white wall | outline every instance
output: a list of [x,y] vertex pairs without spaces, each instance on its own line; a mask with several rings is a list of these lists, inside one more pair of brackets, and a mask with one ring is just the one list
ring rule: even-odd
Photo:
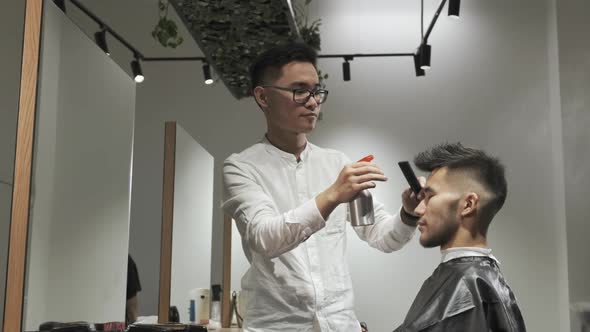
[[[585,202],[590,193],[588,186],[588,179],[590,175],[590,157],[588,145],[590,140],[590,93],[590,42],[586,36],[587,31],[590,31],[590,23],[585,15],[590,12],[590,4],[586,1],[559,0],[557,4],[559,44],[559,61],[561,84],[561,106],[563,118],[563,135],[566,213],[567,217],[567,232],[569,279],[570,290],[569,294],[571,303],[584,302],[590,302],[590,287],[588,280],[590,273],[590,264],[588,264],[587,254],[590,250],[590,244],[588,240],[590,233],[590,226],[587,222],[590,216]],[[577,323],[577,319],[572,319],[572,331]]]
[[[315,143],[340,149],[353,158],[373,152],[390,177],[390,181],[376,189],[377,196],[392,209],[399,207],[399,193],[404,183],[394,163],[401,159],[409,159],[417,152],[436,142],[460,140],[467,144],[486,149],[502,158],[508,167],[509,200],[496,219],[490,233],[490,242],[501,262],[504,272],[518,297],[529,329],[535,331],[566,330],[568,324],[561,308],[566,290],[561,282],[560,247],[565,239],[555,235],[564,219],[553,189],[560,184],[558,175],[553,171],[554,162],[561,153],[554,116],[558,111],[551,99],[555,83],[550,72],[552,43],[548,35],[548,8],[531,2],[525,3],[474,1],[463,5],[461,22],[453,22],[442,17],[431,40],[433,47],[433,69],[426,78],[415,79],[410,60],[358,59],[352,63],[353,81],[346,83],[340,80],[340,62],[329,60],[321,61],[321,68],[330,73],[330,99],[324,108],[325,119],[311,138]],[[438,263],[439,255],[435,250],[424,250],[414,242],[402,252],[390,255],[375,252],[351,235],[349,253],[357,297],[357,314],[375,331],[385,331],[400,323],[420,285]],[[232,133],[231,138],[210,132],[246,119],[263,121],[252,104],[221,100],[215,86],[206,101],[201,99],[198,79],[186,77],[176,65],[150,66],[150,76],[157,80],[185,82],[174,95],[172,87],[163,90],[165,97],[160,103],[173,98],[178,113],[172,116],[169,108],[166,116],[187,118],[192,111],[196,138],[214,153],[223,153],[233,138],[236,152],[244,147],[247,137],[253,143],[263,130],[258,122],[243,137]],[[348,8],[341,3],[322,2],[317,12],[335,14],[323,16],[323,48],[326,53],[403,51],[416,41],[402,41],[400,48],[382,43],[368,45],[370,33],[356,28],[375,25],[381,15],[359,4]],[[139,104],[145,95],[145,105],[152,103],[156,88],[150,84],[141,85],[138,95]],[[376,26],[378,40],[397,40],[394,35],[388,37]],[[411,30],[402,19],[394,31]],[[204,111],[188,109],[192,105],[203,105]],[[373,10],[390,13],[379,5]],[[192,98],[183,94],[193,92],[198,95]]]
[[[498,2],[473,1],[463,4],[461,21],[455,22],[442,16],[430,40],[433,45],[433,68],[427,77],[415,79],[411,59],[355,59],[352,64],[352,82],[342,82],[340,78],[341,62],[336,60],[321,60],[321,68],[329,73],[330,98],[324,109],[325,118],[311,138],[317,144],[341,149],[352,158],[373,152],[391,180],[375,189],[377,196],[393,210],[399,206],[403,179],[395,167],[395,161],[408,158],[435,142],[460,140],[467,144],[485,149],[502,158],[508,166],[509,196],[507,204],[495,221],[490,234],[490,242],[501,261],[504,272],[518,297],[529,329],[535,331],[565,330],[566,319],[559,316],[560,302],[545,299],[560,299],[566,291],[560,283],[559,246],[565,240],[556,236],[559,222],[564,222],[551,188],[558,184],[552,166],[559,147],[554,145],[555,124],[552,120],[551,93],[549,66],[548,7],[534,2]],[[195,64],[151,64],[146,67],[146,82],[139,87],[135,164],[147,165],[135,174],[133,199],[141,209],[135,210],[141,220],[158,215],[157,204],[160,186],[156,176],[162,171],[155,161],[163,149],[154,137],[161,137],[161,123],[166,119],[181,120],[192,135],[215,156],[218,161],[256,141],[264,131],[263,119],[252,101],[235,101],[217,87],[202,86]],[[439,255],[435,250],[424,250],[414,242],[400,253],[387,255],[372,250],[351,235],[349,252],[357,296],[357,314],[376,331],[391,329],[400,323],[420,285],[438,263]],[[319,2],[317,11],[323,18],[322,33],[324,53],[406,51],[417,44],[417,39],[403,36],[418,36],[419,27],[412,18],[401,19],[403,14],[418,12],[402,2],[380,3],[373,6],[341,2]],[[218,218],[217,231],[214,227],[214,254],[222,218]],[[221,279],[218,267],[213,266],[213,281]],[[219,173],[216,174],[216,197],[219,197]],[[391,22],[395,27],[380,27],[378,23]],[[221,262],[220,256],[214,257],[213,262]],[[390,13],[394,20],[384,21]],[[376,29],[372,35],[366,26]]]
[[46,2],[43,20],[44,24],[40,79],[40,102],[37,110],[41,122],[36,137],[37,146],[33,173],[34,195],[29,256],[25,327],[32,330],[45,321],[66,321],[83,320],[91,322],[124,321],[126,276],[130,203],[130,181],[135,101],[135,83],[109,58],[87,38],[50,2]]
[[[565,149],[561,147],[560,88],[564,103],[568,102],[567,91],[580,85],[559,86],[554,1],[497,1],[473,0],[462,4],[462,20],[454,22],[442,15],[431,38],[433,48],[432,69],[425,78],[415,78],[411,59],[355,59],[352,63],[352,82],[341,82],[341,60],[320,60],[320,68],[329,74],[330,99],[323,109],[325,118],[310,139],[318,144],[343,150],[353,159],[372,152],[391,179],[374,190],[378,197],[393,210],[400,206],[399,193],[405,183],[394,163],[401,159],[407,159],[428,146],[439,142],[460,140],[467,144],[485,149],[503,159],[508,168],[509,199],[491,227],[490,242],[518,299],[530,331],[567,331],[569,324],[563,308],[568,303],[567,274],[565,268],[564,201],[559,196],[563,183],[559,165],[563,154],[568,154],[568,137],[564,139]],[[164,120],[177,120],[216,160],[214,196],[218,204],[220,196],[220,169],[223,158],[257,141],[264,132],[264,119],[251,100],[235,101],[222,85],[203,86],[199,63],[144,63],[146,81],[138,86],[133,186],[132,201],[132,224],[141,225],[131,238],[132,248],[146,257],[158,257]],[[424,250],[414,241],[401,252],[387,255],[371,250],[351,235],[349,252],[357,296],[357,314],[374,331],[391,330],[402,320],[421,283],[435,267],[439,258],[437,250]],[[315,1],[312,12],[322,17],[322,52],[406,52],[415,49],[419,39],[418,3],[402,1],[373,1],[369,3],[351,1]],[[221,215],[214,212],[212,283],[221,281]],[[157,285],[158,267],[154,265],[142,275],[142,283]],[[142,314],[157,308],[157,300],[152,303],[142,302]],[[427,13],[431,13],[438,1],[426,1]],[[134,33],[141,29],[135,21],[128,28]],[[562,11],[561,21],[568,17],[568,12]],[[570,55],[579,51],[571,46]]]
[[[549,96],[550,118],[552,137],[552,157],[553,185],[552,190],[554,199],[555,235],[559,240],[555,249],[557,260],[557,287],[561,290],[569,290],[567,233],[566,222],[565,187],[564,183],[563,142],[559,62],[557,7],[556,0],[547,0],[547,7],[548,27],[547,31],[548,41],[548,70],[550,83],[549,88]],[[556,313],[560,318],[559,326],[565,331],[577,331],[572,324],[568,311],[570,299],[569,291],[559,291],[559,297],[555,299],[560,310]]]
[[31,186],[31,196],[27,250],[27,263],[29,267],[26,276],[24,299],[24,324],[27,329],[35,329],[46,319],[48,310],[47,304],[50,284],[51,253],[53,224],[55,182],[58,127],[60,83],[59,75],[62,71],[62,21],[60,15],[54,12],[52,6],[46,6],[42,29],[42,41],[40,54],[38,94],[33,162],[33,168]]
[[250,100],[236,101],[221,83],[206,87],[202,82],[199,64],[171,63],[152,63],[144,65],[145,82],[138,86],[135,130],[134,165],[142,165],[134,168],[131,213],[132,218],[130,242],[137,254],[145,258],[140,278],[144,288],[140,296],[141,315],[157,314],[157,304],[159,265],[154,263],[154,256],[158,262],[161,221],[162,164],[164,125],[165,121],[176,121],[215,158],[213,211],[212,263],[211,271],[212,275],[211,283],[221,283],[222,217],[218,208],[220,203],[220,169],[224,158],[233,152],[244,148],[250,143],[262,138],[264,120],[262,114]]
[[[16,0],[4,1],[0,16],[0,35],[3,41],[2,52],[0,52],[0,96],[0,311],[4,311],[4,302],[8,247],[12,189],[11,185],[13,176],[16,130],[20,77],[20,69],[23,33],[24,15],[24,2]],[[0,326],[3,326],[3,313],[0,317]]]
[[[458,141],[484,149],[501,158],[507,166],[509,190],[508,201],[492,225],[489,240],[496,255],[502,262],[502,269],[518,298],[528,327],[532,331],[564,331],[558,300],[566,290],[560,286],[560,258],[557,249],[564,239],[556,236],[557,223],[563,223],[563,216],[559,215],[553,191],[554,186],[559,184],[552,168],[554,155],[562,153],[553,144],[555,127],[551,114],[560,110],[551,108],[549,96],[551,91],[548,54],[549,50],[547,8],[537,2],[472,1],[463,3],[460,22],[441,17],[430,40],[433,47],[432,69],[425,78],[415,79],[411,61],[370,60],[356,59],[352,65],[353,81],[346,83],[338,79],[340,63],[323,61],[322,66],[336,77],[328,83],[334,92],[325,109],[326,119],[313,137],[316,142],[343,150],[353,159],[372,152],[391,180],[375,190],[378,197],[393,209],[399,207],[403,179],[394,164],[397,160],[406,159],[430,145],[444,141]],[[400,253],[389,255],[376,253],[356,239],[350,238],[349,256],[357,298],[357,315],[378,331],[384,331],[400,324],[422,282],[438,264],[439,256],[437,250],[423,250],[415,241]],[[321,1],[318,13],[339,11],[338,16],[348,16],[352,21],[326,19],[323,24],[324,50],[332,52],[343,52],[349,49],[355,50],[355,44],[348,45],[342,36],[351,41],[367,39],[367,32],[354,30],[369,20],[395,11],[376,6],[372,8],[351,3],[349,7]],[[383,52],[396,47],[382,42],[372,50]],[[404,20],[400,20],[395,30],[413,31]],[[380,40],[395,40],[392,34],[380,31]]]
[[213,203],[213,185],[214,159],[205,149],[177,123],[175,159],[173,235],[170,304],[177,307],[180,317],[180,322],[189,323],[190,290],[197,288],[209,288],[210,284],[211,249],[211,239]]
[[[197,141],[202,144],[198,136],[193,135],[196,131],[193,116],[177,117],[178,111],[182,109],[192,113],[197,105],[177,102],[167,98],[176,98],[180,88],[192,100],[195,87],[203,85],[200,78],[201,72],[200,64],[196,62],[177,63],[142,64],[145,73],[150,73],[145,82],[138,85],[138,89],[144,88],[146,95],[152,94],[144,102],[143,97],[137,97],[137,112],[135,137],[142,142],[134,144],[134,163],[142,166],[135,167],[132,200],[129,251],[137,264],[142,290],[138,297],[140,308],[140,315],[156,315],[158,310],[161,209],[164,122],[178,120]],[[83,0],[82,3],[94,12],[147,56],[198,56],[202,54],[182,24],[179,25],[179,31],[185,38],[185,42],[175,49],[163,48],[149,35],[158,20],[157,0],[129,0],[122,2],[118,0]],[[131,76],[129,63],[133,55],[113,38],[107,36],[108,45],[113,59]],[[80,12],[73,6],[68,6],[68,16],[90,36],[97,31],[97,25]],[[179,73],[178,77],[171,76],[163,81],[154,76],[152,65],[164,72]],[[221,85],[215,89],[223,95],[222,99],[230,100],[230,96]],[[173,10],[170,10],[170,18],[180,22]],[[203,90],[200,94],[205,100],[210,90]],[[222,248],[217,240],[213,245]],[[179,84],[167,84],[172,81]]]

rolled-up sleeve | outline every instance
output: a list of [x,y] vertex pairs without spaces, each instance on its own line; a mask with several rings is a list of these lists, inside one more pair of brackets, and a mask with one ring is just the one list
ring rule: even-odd
[[263,256],[271,258],[276,257],[296,247],[310,236],[325,226],[325,221],[318,210],[314,197],[294,209],[281,213],[272,199],[255,179],[240,162],[230,157],[224,162],[223,171],[223,195],[222,208],[226,214],[234,218],[243,238],[251,249]]

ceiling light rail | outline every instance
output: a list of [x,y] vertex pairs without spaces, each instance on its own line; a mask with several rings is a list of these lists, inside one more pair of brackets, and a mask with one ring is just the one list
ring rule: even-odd
[[[202,62],[203,75],[205,84],[211,84],[214,82],[211,76],[210,62],[207,58],[202,56],[192,57],[146,57],[137,49],[128,42],[108,25],[77,0],[68,0],[76,7],[98,24],[99,30],[95,34],[95,40],[100,48],[110,57],[109,49],[106,40],[106,33],[110,34],[131,52],[134,58],[131,62],[132,71],[135,81],[139,83],[145,79],[142,72],[140,62],[175,61],[198,61]],[[431,45],[428,44],[428,40],[441,13],[448,0],[441,0],[425,34],[423,32],[424,6],[422,0],[421,5],[421,39],[420,44],[415,52],[407,53],[379,53],[329,54],[319,54],[317,58],[341,58],[344,60],[343,65],[343,81],[350,81],[351,77],[351,72],[350,63],[354,58],[371,57],[412,57],[413,59],[416,76],[424,76],[426,71],[430,69],[431,55]],[[448,16],[454,18],[459,18],[460,4],[460,0],[449,0],[448,12]],[[65,0],[54,0],[54,2],[62,11],[66,12]]]

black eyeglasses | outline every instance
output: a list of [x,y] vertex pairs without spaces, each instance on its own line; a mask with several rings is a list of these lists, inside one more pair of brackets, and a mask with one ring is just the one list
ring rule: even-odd
[[317,89],[311,90],[303,88],[292,88],[284,87],[269,85],[265,85],[261,87],[268,88],[272,88],[284,91],[288,91],[293,93],[293,101],[298,104],[303,104],[307,103],[309,99],[313,96],[315,100],[318,104],[322,104],[326,101],[328,94],[328,90],[322,89]]

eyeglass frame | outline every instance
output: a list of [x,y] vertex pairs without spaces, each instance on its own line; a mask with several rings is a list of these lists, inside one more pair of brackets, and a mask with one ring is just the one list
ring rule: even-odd
[[[326,102],[329,92],[328,90],[321,88],[317,88],[313,90],[308,89],[304,88],[294,88],[284,87],[272,85],[263,85],[260,87],[267,88],[274,88],[279,90],[292,92],[292,98],[295,103],[302,105],[306,104],[313,95],[315,101],[320,105]],[[303,102],[298,102],[295,98],[295,94],[297,90],[303,91],[307,91],[308,95]],[[325,96],[323,101],[321,102],[320,102],[315,98],[316,94],[320,91],[325,92]]]

